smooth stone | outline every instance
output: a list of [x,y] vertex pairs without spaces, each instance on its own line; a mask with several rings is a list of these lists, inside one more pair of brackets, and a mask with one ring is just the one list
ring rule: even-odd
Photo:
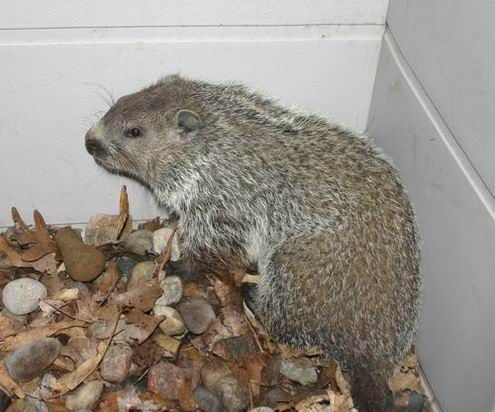
[[78,232],[69,227],[65,227],[58,230],[55,237],[56,242],[65,265],[66,271],[73,280],[81,282],[88,282],[93,280],[101,274],[105,266],[105,255],[98,249],[94,246],[84,244]]
[[112,345],[107,351],[100,365],[100,373],[102,378],[107,381],[113,383],[121,383],[125,381],[129,373],[133,352],[131,348],[127,345]]
[[163,291],[162,295],[157,299],[156,304],[164,306],[171,306],[179,303],[182,298],[183,294],[183,287],[181,279],[177,276],[167,276],[161,281],[160,286]]
[[193,392],[194,399],[198,406],[201,411],[206,412],[223,412],[224,408],[221,402],[216,395],[211,392],[202,385],[198,385]]
[[186,371],[169,362],[161,361],[152,366],[148,374],[148,390],[159,395],[164,399],[176,400],[180,399],[180,392],[183,387],[188,384],[190,385],[188,378],[190,379]]
[[181,316],[177,310],[171,307],[160,305],[155,305],[153,309],[153,313],[157,316],[166,316],[166,319],[162,321],[159,325],[159,327],[164,334],[168,336],[173,336],[180,335],[186,331],[186,327],[184,322]]
[[151,280],[155,267],[154,262],[150,261],[144,261],[136,264],[132,271],[132,272],[127,285],[127,289],[129,290],[140,285],[142,283]]
[[140,255],[145,256],[147,252],[153,251],[153,232],[146,230],[138,230],[131,233],[127,239],[124,245],[127,251]]
[[271,408],[263,406],[259,407],[257,407],[249,410],[249,412],[273,412],[275,411]]
[[280,372],[285,376],[290,379],[303,385],[315,384],[318,378],[316,368],[310,360],[306,358],[298,358],[296,359],[282,359],[281,363]]
[[9,374],[17,382],[28,381],[38,376],[55,361],[59,354],[61,349],[61,344],[56,338],[43,338],[33,342],[22,346],[8,355],[4,360],[4,364]]
[[103,389],[104,385],[102,381],[94,380],[88,383],[83,384],[67,395],[65,405],[68,409],[72,411],[83,412],[89,412],[95,407],[99,400],[101,396]]
[[[162,253],[165,249],[169,239],[173,232],[172,228],[166,227],[157,230],[153,232],[153,250],[158,254]],[[172,241],[172,248],[171,261],[176,261],[180,259],[180,252],[178,244],[177,238],[175,235]]]
[[4,305],[8,311],[15,315],[24,315],[33,312],[39,308],[39,301],[47,296],[47,288],[40,282],[30,278],[21,278],[10,282],[5,286],[2,292],[2,300]]
[[249,394],[246,388],[240,385],[228,367],[224,363],[216,361],[218,362],[209,362],[201,369],[200,373],[202,382],[205,387],[219,398],[225,408],[229,412],[241,412],[246,410],[249,405]]
[[210,304],[206,300],[199,298],[190,298],[182,301],[178,306],[178,310],[188,329],[195,334],[200,334],[206,331],[210,325],[216,318],[215,312]]

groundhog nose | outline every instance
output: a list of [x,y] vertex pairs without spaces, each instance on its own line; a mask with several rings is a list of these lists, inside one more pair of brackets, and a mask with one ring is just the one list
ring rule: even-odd
[[99,151],[101,147],[100,143],[99,143],[94,134],[92,130],[89,130],[86,135],[85,138],[85,146],[89,154],[93,155]]

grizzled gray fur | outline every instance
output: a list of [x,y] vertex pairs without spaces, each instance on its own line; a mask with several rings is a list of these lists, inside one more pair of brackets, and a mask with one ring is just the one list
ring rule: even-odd
[[170,76],[148,88],[121,98],[86,135],[86,147],[97,163],[109,171],[133,177],[151,190],[159,203],[179,216],[177,235],[186,262],[201,267],[228,269],[255,266],[262,278],[254,296],[255,312],[274,338],[300,348],[318,347],[350,370],[354,397],[362,411],[385,410],[386,381],[392,369],[410,348],[418,321],[421,292],[418,241],[412,208],[396,171],[375,146],[366,138],[348,131],[317,116],[291,111],[239,85],[217,85]]

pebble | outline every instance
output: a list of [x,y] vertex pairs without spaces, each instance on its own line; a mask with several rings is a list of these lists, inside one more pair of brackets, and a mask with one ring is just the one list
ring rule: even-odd
[[224,408],[218,397],[201,385],[198,385],[193,392],[193,396],[196,403],[201,411],[208,412],[223,412]]
[[92,381],[81,385],[76,389],[68,394],[66,398],[65,406],[71,411],[84,412],[89,412],[95,407],[99,400],[103,390],[103,381],[94,380]]
[[8,355],[4,360],[4,364],[9,374],[17,382],[28,381],[38,376],[48,367],[53,363],[60,353],[61,345],[57,339],[53,338],[43,338],[22,346]]
[[240,412],[246,410],[249,404],[249,394],[246,388],[240,385],[228,367],[223,362],[217,361],[206,363],[200,372],[201,380],[204,386],[218,397],[227,411],[232,412]]
[[55,238],[66,268],[66,271],[73,280],[81,282],[88,282],[93,280],[100,275],[104,268],[105,264],[105,255],[98,249],[94,246],[84,244],[81,239],[79,233],[68,226],[57,231]]
[[159,325],[159,327],[164,334],[168,336],[173,336],[180,335],[186,331],[186,327],[184,322],[181,316],[177,310],[171,307],[166,306],[162,305],[155,305],[153,309],[153,313],[157,316],[166,316],[166,319],[162,321]]
[[129,290],[135,287],[140,285],[141,283],[149,281],[152,277],[155,266],[154,262],[150,261],[144,261],[136,264],[132,271],[127,285],[127,289]]
[[145,256],[148,252],[153,250],[153,232],[146,230],[138,230],[131,233],[126,241],[124,245],[127,251],[133,253],[140,255]]
[[[85,228],[84,235],[85,242],[91,245],[98,246],[103,244],[115,242],[117,239],[120,220],[119,215],[97,214],[90,218]],[[120,240],[125,240],[129,235],[132,229],[132,219],[129,215],[124,228],[121,233]]]
[[47,295],[47,288],[40,282],[30,278],[21,278],[10,282],[4,287],[2,294],[2,301],[7,310],[14,315],[24,315],[32,312],[39,308],[39,300],[45,298]]
[[186,371],[178,367],[171,363],[161,361],[152,366],[148,374],[148,390],[161,396],[163,399],[176,400],[180,399],[180,390],[186,385],[190,384]]
[[309,359],[305,358],[299,358],[297,359],[282,359],[281,363],[280,372],[285,376],[290,379],[303,385],[307,385],[312,384],[316,382],[318,378],[316,369],[313,364]]
[[249,412],[273,412],[275,411],[271,408],[263,406],[259,407],[257,407],[249,410]]
[[133,352],[131,348],[127,345],[112,345],[107,351],[100,365],[100,373],[102,378],[107,381],[113,383],[121,383],[125,381],[129,373]]
[[[173,232],[172,228],[166,227],[157,230],[153,232],[153,249],[156,253],[160,253],[164,251],[169,239]],[[172,244],[172,248],[171,261],[176,261],[180,259],[180,251],[178,245],[177,238],[175,235]]]
[[163,292],[156,302],[157,305],[170,306],[174,305],[180,302],[182,298],[183,294],[183,287],[181,279],[177,276],[167,276],[161,281],[160,286]]
[[182,301],[178,306],[178,310],[182,317],[188,329],[195,334],[201,334],[207,330],[211,323],[215,320],[216,316],[212,307],[206,300],[199,298],[190,298]]

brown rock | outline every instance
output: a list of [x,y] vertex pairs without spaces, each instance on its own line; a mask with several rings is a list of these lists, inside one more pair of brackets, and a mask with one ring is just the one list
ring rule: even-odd
[[186,375],[182,369],[168,362],[159,362],[151,368],[148,374],[148,388],[150,391],[159,395],[164,399],[174,400],[178,400],[179,398],[181,388],[188,384]]
[[212,307],[206,300],[199,298],[190,298],[182,301],[177,308],[188,329],[195,334],[200,334],[206,331],[212,322],[215,320],[216,316]]
[[66,270],[70,277],[76,281],[85,282],[91,281],[101,274],[104,268],[105,260],[105,255],[95,247],[83,243],[78,233],[71,228],[67,227],[59,230],[56,235],[56,241],[64,262]]
[[205,387],[219,398],[225,408],[229,412],[240,412],[246,410],[249,404],[249,394],[246,388],[240,385],[225,363],[218,361],[212,361],[205,364],[200,373],[202,382]]
[[101,377],[108,382],[119,383],[125,381],[129,373],[133,351],[128,345],[112,345],[107,351],[100,366]]

